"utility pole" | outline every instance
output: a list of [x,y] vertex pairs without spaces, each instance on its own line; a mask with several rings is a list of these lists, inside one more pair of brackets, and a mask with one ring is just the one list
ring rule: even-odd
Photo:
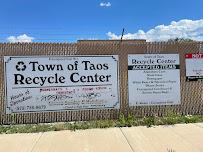
[[123,27],[121,38],[121,42],[122,42],[125,30]]

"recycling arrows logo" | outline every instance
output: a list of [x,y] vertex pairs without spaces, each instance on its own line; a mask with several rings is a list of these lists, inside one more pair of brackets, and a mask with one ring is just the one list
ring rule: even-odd
[[18,63],[17,61],[16,70],[19,71],[25,71],[26,67],[25,63],[23,61],[19,61]]

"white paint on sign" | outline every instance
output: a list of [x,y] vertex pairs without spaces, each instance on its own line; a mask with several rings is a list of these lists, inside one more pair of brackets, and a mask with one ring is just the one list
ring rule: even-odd
[[179,54],[132,54],[128,56],[128,77],[129,99],[129,105],[132,106],[165,105],[171,105],[180,104],[180,75]]
[[116,109],[120,107],[118,85],[119,85],[118,70],[118,55],[108,55],[104,56],[99,56],[26,56],[4,56],[5,74],[5,79],[6,113],[36,112],[51,111],[70,110],[93,109]]

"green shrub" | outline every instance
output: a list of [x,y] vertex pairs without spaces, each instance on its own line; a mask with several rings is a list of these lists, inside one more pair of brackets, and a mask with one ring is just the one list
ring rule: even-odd
[[166,116],[164,117],[163,118],[163,124],[168,125],[173,125],[182,121],[180,118],[181,118],[181,116],[171,111],[168,111]]
[[197,116],[187,115],[185,116],[183,116],[184,122],[185,123],[195,123],[199,121],[198,117]]
[[123,113],[122,112],[119,116],[118,123],[117,122],[117,127],[125,127],[126,125],[126,119]]
[[169,111],[166,116],[162,117],[153,116],[141,118],[137,118],[132,114],[129,113],[126,117],[122,112],[119,116],[118,120],[102,120],[86,121],[82,121],[70,123],[69,122],[63,123],[42,124],[37,124],[17,125],[0,125],[0,132],[1,134],[22,133],[30,133],[41,132],[52,131],[69,130],[88,129],[95,128],[99,128],[120,127],[128,127],[141,125],[145,125],[149,127],[153,126],[154,125],[171,125],[179,123],[190,123],[203,122],[203,116],[191,116],[193,115],[182,116]]
[[143,120],[144,124],[145,125],[148,127],[152,127],[151,126],[155,125],[155,117],[153,116],[149,116],[151,117],[144,117],[144,122]]

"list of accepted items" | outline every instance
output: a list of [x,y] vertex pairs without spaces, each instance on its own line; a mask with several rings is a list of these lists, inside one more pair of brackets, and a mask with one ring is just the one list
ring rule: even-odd
[[173,105],[180,104],[180,71],[179,54],[132,54],[128,56],[128,76],[129,98],[129,105],[132,106],[165,105]]

